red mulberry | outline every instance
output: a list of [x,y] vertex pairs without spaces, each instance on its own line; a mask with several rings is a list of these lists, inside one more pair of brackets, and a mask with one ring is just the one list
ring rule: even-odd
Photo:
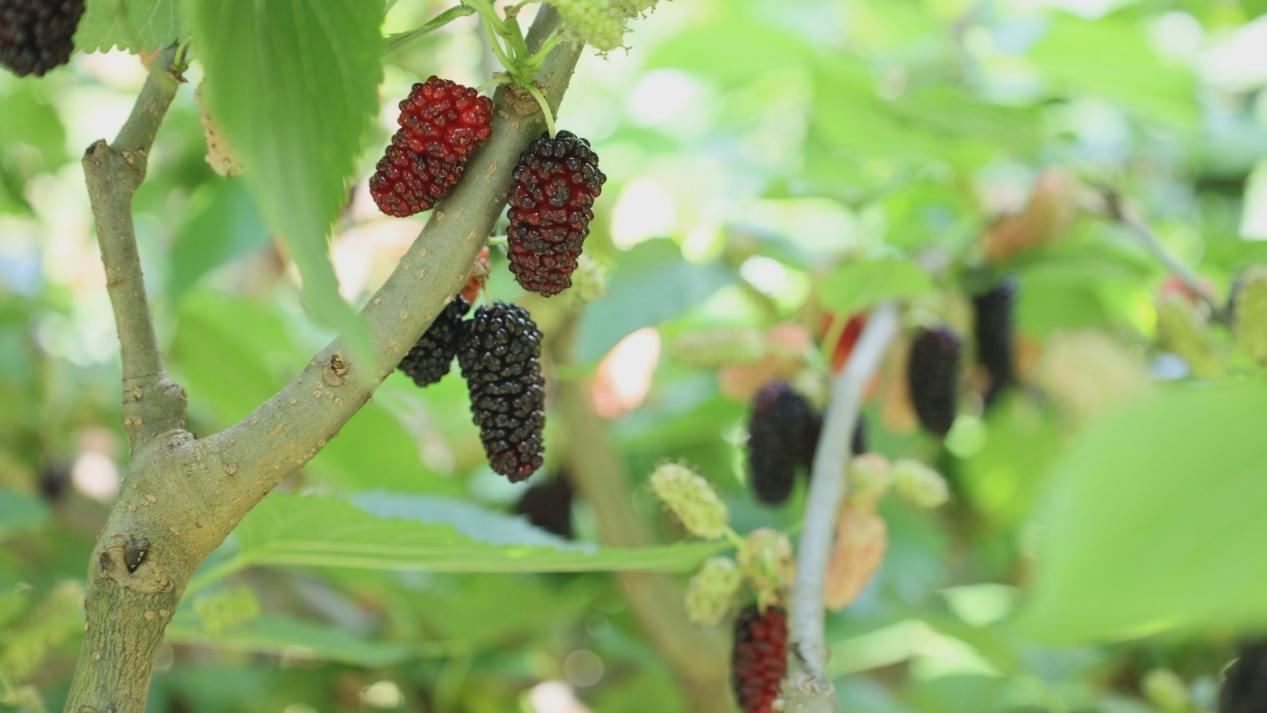
[[1016,290],[1016,281],[1008,277],[986,292],[976,295],[973,299],[975,318],[975,337],[978,359],[990,378],[984,401],[988,404],[992,403],[1002,390],[1014,382],[1014,324],[1013,313]]
[[506,476],[513,482],[528,478],[543,463],[544,381],[540,365],[541,334],[527,311],[518,306],[497,302],[478,308],[472,320],[466,323],[458,358],[462,373],[468,382],[473,420],[479,428],[481,441],[493,471]]
[[555,295],[569,287],[593,216],[592,207],[606,179],[598,167],[598,159],[586,140],[561,130],[554,138],[544,135],[533,142],[521,157],[513,175],[514,183],[509,199],[508,255],[511,270],[522,287],[545,296]]
[[400,102],[399,129],[393,137],[370,182],[371,195],[384,214],[405,217],[431,208],[448,194],[462,176],[466,163],[477,146],[491,135],[492,102],[488,98],[477,95],[475,90],[434,76],[423,83],[415,84],[409,96]]
[[526,517],[530,523],[539,528],[569,540],[573,537],[572,506],[574,498],[574,491],[567,474],[560,471],[551,480],[535,483],[526,489],[515,506],[515,512]]
[[440,381],[449,371],[458,349],[462,332],[462,319],[470,308],[470,304],[461,296],[456,296],[435,319],[401,361],[398,368],[413,380],[417,386],[424,387]]
[[939,436],[945,436],[957,416],[957,405],[961,343],[955,332],[947,327],[930,328],[922,329],[916,336],[912,344],[908,368],[908,385],[913,407],[922,425],[931,432]]
[[52,69],[68,62],[73,48],[73,38],[84,9],[83,0],[0,0],[0,63],[9,67],[18,76],[34,75],[41,76]]
[[1220,690],[1217,711],[1221,713],[1267,713],[1267,642],[1262,642],[1242,648],[1237,660],[1227,670]]
[[773,713],[775,701],[779,696],[781,683],[786,671],[787,622],[785,609],[775,606],[769,607],[763,614],[755,604],[750,604],[741,611],[735,622],[732,655],[732,683],[737,702],[744,713]]
[[749,424],[748,453],[751,487],[758,500],[770,505],[779,505],[787,499],[793,488],[796,468],[804,464],[806,451],[811,451],[817,439],[816,415],[808,402],[787,381],[775,380],[763,386],[754,397]]

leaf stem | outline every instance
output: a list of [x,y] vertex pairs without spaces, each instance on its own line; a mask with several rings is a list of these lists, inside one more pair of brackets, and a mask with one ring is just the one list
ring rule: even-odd
[[553,113],[547,101],[539,89],[534,84],[530,84],[525,88],[533,97],[537,102],[542,112],[549,136],[553,138],[556,133]]

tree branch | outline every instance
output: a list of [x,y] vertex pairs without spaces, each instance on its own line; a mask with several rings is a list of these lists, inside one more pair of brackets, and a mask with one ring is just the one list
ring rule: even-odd
[[126,122],[111,145],[100,139],[89,147],[82,160],[119,341],[123,371],[123,423],[133,448],[160,433],[183,426],[185,414],[185,392],[164,373],[147,299],[135,234],[131,199],[145,177],[148,157],[158,128],[182,80],[172,68],[176,47],[164,49],[153,62],[150,74]]
[[824,580],[831,549],[835,521],[847,488],[846,475],[851,454],[850,445],[864,392],[898,330],[900,313],[895,303],[883,303],[873,310],[845,368],[832,379],[831,396],[813,463],[813,475],[807,499],[805,519],[798,550],[797,574],[790,601],[788,665],[789,675],[784,689],[787,713],[832,712],[838,710],[835,689],[825,676],[827,649],[824,639]]
[[[195,568],[280,480],[315,456],[365,402],[462,284],[504,205],[518,157],[544,126],[535,102],[504,89],[497,94],[491,138],[473,155],[455,192],[436,209],[414,243],[362,314],[374,343],[372,363],[353,363],[339,339],[314,356],[297,378],[236,425],[203,440],[175,427],[136,441],[132,466],[90,560],[85,637],[65,710],[71,713],[143,713],[154,659],[165,628]],[[159,88],[148,83],[120,137],[121,149],[93,147],[88,155],[115,155],[133,168],[128,196],[144,174],[133,167],[146,154],[135,147],[152,138],[165,103]],[[553,109],[557,109],[581,50],[579,42],[564,42],[548,55],[536,80]],[[535,49],[560,22],[554,9],[542,7],[527,38]],[[125,354],[125,371],[140,379],[158,363],[156,349]],[[113,211],[98,216],[115,221],[99,228],[107,237],[132,234]],[[140,273],[132,247],[134,269],[118,277],[135,281],[123,305],[135,305]],[[123,333],[131,333],[136,322],[133,308],[117,309]]]
[[[675,673],[695,713],[727,713],[731,710],[725,636],[716,628],[700,628],[685,617],[684,588],[664,574],[622,572],[615,575],[640,626]],[[577,379],[559,380],[554,389],[555,413],[561,420],[567,437],[565,448],[569,475],[582,496],[594,510],[603,544],[615,547],[641,547],[655,543],[646,521],[632,508],[631,482],[610,441],[604,420],[596,414],[589,399],[588,381]],[[556,364],[570,364],[575,322],[569,322],[551,338],[551,354]]]

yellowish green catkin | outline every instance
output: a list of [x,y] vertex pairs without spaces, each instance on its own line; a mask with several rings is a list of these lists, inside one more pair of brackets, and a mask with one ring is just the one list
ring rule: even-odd
[[1224,362],[1207,321],[1198,311],[1197,307],[1181,295],[1168,294],[1160,297],[1157,308],[1157,335],[1163,346],[1183,358],[1195,376],[1203,378],[1212,378],[1221,375],[1224,370]]
[[602,0],[549,0],[562,16],[568,30],[597,49],[605,52],[622,47],[628,17],[619,5]]
[[912,459],[901,459],[894,464],[892,470],[893,487],[898,496],[921,509],[934,509],[946,503],[949,499],[949,490],[946,482],[942,475],[932,468],[919,461]]
[[673,463],[664,463],[655,469],[650,478],[650,484],[655,494],[691,534],[706,539],[717,539],[725,536],[728,528],[729,513],[726,506],[707,481],[688,467]]
[[1247,271],[1243,276],[1236,296],[1234,334],[1237,348],[1258,362],[1267,362],[1267,266],[1255,266]]
[[688,584],[685,596],[685,603],[688,617],[692,622],[707,626],[717,625],[723,620],[731,608],[742,583],[742,573],[734,561],[727,557],[715,557],[708,560]]

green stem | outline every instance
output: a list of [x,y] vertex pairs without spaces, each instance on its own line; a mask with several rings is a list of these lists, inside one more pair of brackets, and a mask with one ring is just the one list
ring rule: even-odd
[[539,89],[533,83],[525,87],[537,102],[542,112],[549,136],[553,138],[556,133],[554,118],[553,113],[547,101]]
[[564,40],[564,35],[561,30],[557,30],[548,37],[539,49],[524,61],[525,65],[534,70],[540,67],[547,55]]

